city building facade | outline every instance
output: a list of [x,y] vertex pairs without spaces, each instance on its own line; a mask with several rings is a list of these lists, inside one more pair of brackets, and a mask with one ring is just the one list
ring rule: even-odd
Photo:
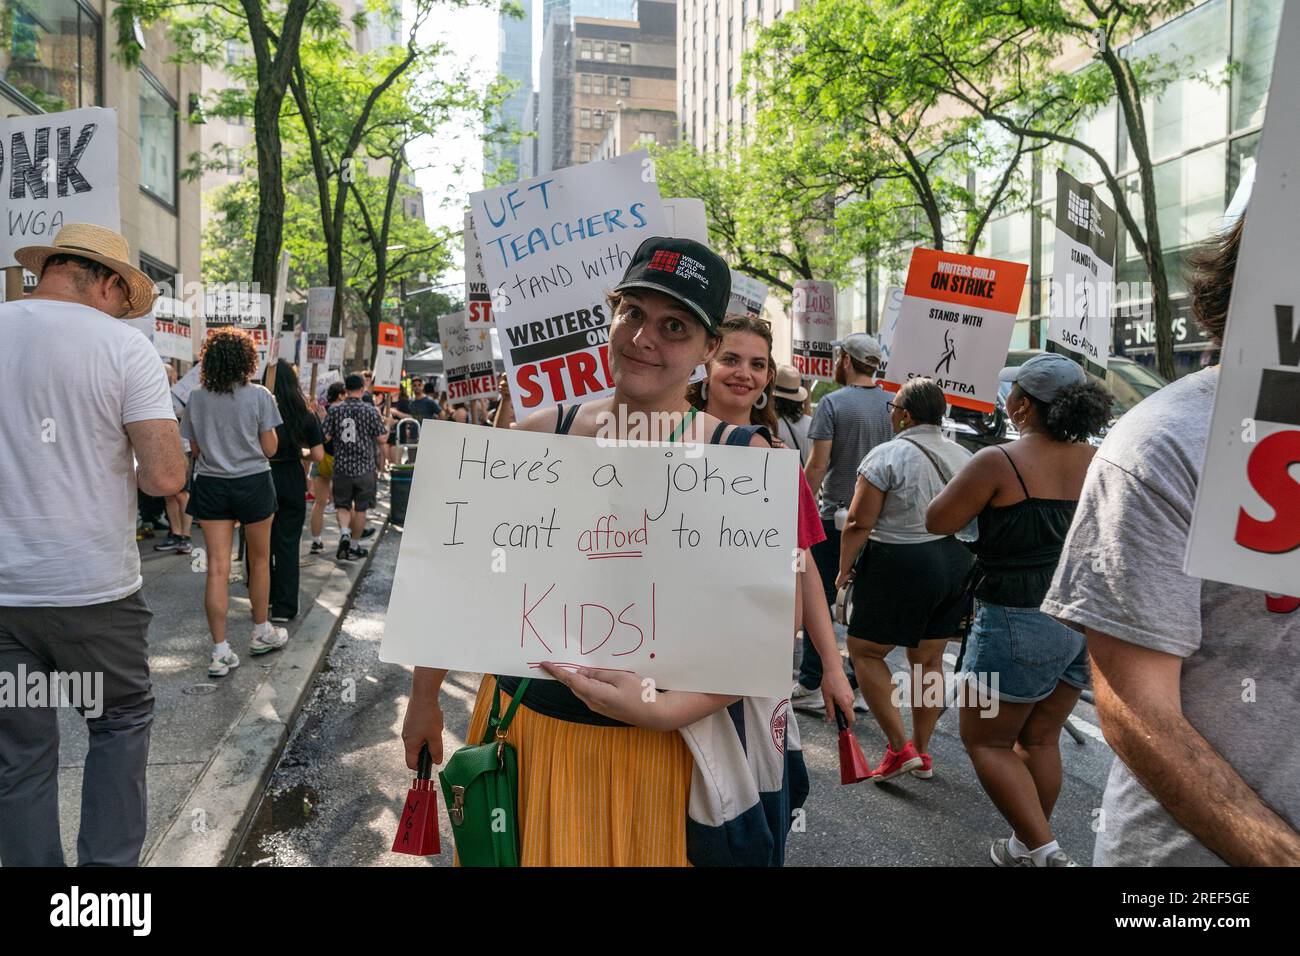
[[174,285],[178,275],[195,282],[200,272],[200,188],[180,175],[182,158],[200,149],[200,127],[190,123],[199,109],[200,71],[196,65],[171,62],[174,49],[164,29],[156,26],[136,33],[142,44],[139,67],[127,67],[115,53],[117,37],[109,0],[0,0],[0,117],[54,112],[96,106],[117,110],[119,207],[122,230],[138,266],[153,279]]

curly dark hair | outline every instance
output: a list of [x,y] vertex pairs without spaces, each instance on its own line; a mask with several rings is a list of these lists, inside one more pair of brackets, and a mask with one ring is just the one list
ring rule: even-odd
[[1231,228],[1212,237],[1189,255],[1187,280],[1192,302],[1192,311],[1199,324],[1218,343],[1222,343],[1245,218],[1244,213]]
[[1054,402],[1042,402],[1015,386],[1013,390],[1029,400],[1036,411],[1039,420],[1050,437],[1056,441],[1069,443],[1083,441],[1089,437],[1098,434],[1111,421],[1113,398],[1107,389],[1098,382],[1090,380],[1088,382],[1063,388]]
[[206,391],[217,393],[231,393],[236,387],[247,383],[256,372],[258,363],[257,351],[251,336],[243,330],[232,328],[224,328],[212,332],[203,345],[199,360],[201,364],[200,383]]

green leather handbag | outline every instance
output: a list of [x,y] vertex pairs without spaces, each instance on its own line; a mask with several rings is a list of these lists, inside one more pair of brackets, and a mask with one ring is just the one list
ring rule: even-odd
[[500,686],[494,690],[492,708],[483,742],[479,745],[462,747],[452,755],[438,776],[452,826],[452,833],[459,862],[463,866],[488,867],[517,867],[520,859],[520,836],[517,817],[518,795],[518,762],[514,747],[506,741],[508,730],[530,681],[526,677],[520,683],[505,713],[500,715]]

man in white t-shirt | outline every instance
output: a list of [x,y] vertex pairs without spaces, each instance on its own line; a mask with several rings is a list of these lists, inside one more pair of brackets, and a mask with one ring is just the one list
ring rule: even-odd
[[148,315],[155,298],[152,281],[129,264],[127,241],[110,229],[70,223],[60,230],[51,246],[19,248],[14,258],[40,278],[32,296],[0,305],[0,376],[9,397],[0,420],[0,521],[6,544],[0,551],[0,683],[22,699],[0,699],[0,866],[63,865],[57,786],[59,684],[86,719],[90,738],[83,779],[78,861],[82,865],[137,865],[145,834],[147,759],[153,704],[147,656],[147,630],[151,614],[144,601],[135,533],[136,492],[167,497],[184,487],[186,468],[166,378],[153,345],[122,319]]

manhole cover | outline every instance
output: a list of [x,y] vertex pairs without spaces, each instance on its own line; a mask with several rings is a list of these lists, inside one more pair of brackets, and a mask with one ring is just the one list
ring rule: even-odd
[[184,688],[181,692],[186,695],[201,696],[211,694],[217,689],[217,685],[212,683],[200,683]]

